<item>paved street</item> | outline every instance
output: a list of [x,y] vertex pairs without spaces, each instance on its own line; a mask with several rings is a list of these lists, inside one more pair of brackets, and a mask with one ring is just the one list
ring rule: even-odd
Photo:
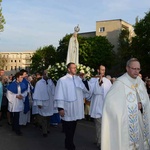
[[[11,130],[11,126],[7,125],[6,120],[2,120],[0,123],[3,126],[1,127],[0,128],[0,150],[65,150],[64,145],[64,133],[61,132],[62,129],[60,124],[57,128],[51,127],[51,131],[48,137],[44,138],[41,134],[41,133],[40,129],[36,128],[31,124],[30,124],[26,127],[22,127],[21,129],[23,133],[23,136],[18,136],[12,131]],[[98,149],[94,143],[95,136],[94,123],[89,121],[88,121],[83,120],[78,122],[74,140],[75,141],[76,149],[77,150],[98,150]]]

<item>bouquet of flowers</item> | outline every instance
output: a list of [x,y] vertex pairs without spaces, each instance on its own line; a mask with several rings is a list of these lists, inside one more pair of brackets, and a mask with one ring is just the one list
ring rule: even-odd
[[82,64],[78,64],[80,65],[77,65],[77,74],[83,77],[84,79],[89,80],[93,74],[94,73],[94,69],[89,67],[90,66],[86,66]]
[[63,62],[61,63],[57,63],[54,65],[48,68],[48,74],[50,78],[54,81],[58,81],[58,79],[65,75],[67,72],[67,67],[65,63]]
[[[63,62],[61,63],[57,63],[54,65],[48,68],[48,74],[50,78],[54,81],[56,81],[67,73],[67,67],[65,63]],[[82,76],[82,78],[89,80],[91,78],[92,74],[94,71],[94,69],[93,69],[88,66],[82,65],[84,64],[81,64],[77,65],[77,75]]]

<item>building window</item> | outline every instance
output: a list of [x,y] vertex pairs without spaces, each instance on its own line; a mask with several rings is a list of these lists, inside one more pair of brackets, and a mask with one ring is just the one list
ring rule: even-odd
[[21,62],[21,60],[18,61]]
[[19,65],[19,70],[21,70],[21,67]]
[[17,67],[15,65],[15,70],[17,70]]
[[13,62],[13,60],[10,61]]
[[104,32],[105,31],[105,27],[100,27],[99,30],[99,32]]
[[13,66],[11,66],[11,70],[13,70]]
[[7,66],[6,65],[5,70],[7,70]]
[[16,60],[15,61],[16,63]]

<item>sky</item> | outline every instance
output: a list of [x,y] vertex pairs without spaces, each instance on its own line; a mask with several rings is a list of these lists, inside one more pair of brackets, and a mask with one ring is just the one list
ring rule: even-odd
[[66,35],[74,32],[74,27],[79,24],[80,28],[80,33],[85,32],[90,32],[96,30],[96,21],[117,19],[121,19],[129,23],[134,25],[136,16],[138,16],[140,20],[146,15],[144,14],[150,10],[150,0],[144,0],[140,1],[136,0],[3,0],[1,6],[2,4],[2,12],[6,22],[4,26],[4,31],[0,33],[0,52],[17,52],[34,51],[41,47],[52,45],[57,48],[61,39]]

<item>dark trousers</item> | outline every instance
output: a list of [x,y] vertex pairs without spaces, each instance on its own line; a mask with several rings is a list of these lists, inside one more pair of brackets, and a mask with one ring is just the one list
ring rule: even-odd
[[12,124],[12,130],[13,130],[17,133],[21,132],[20,131],[20,129],[19,120],[20,112],[11,112]]
[[38,115],[38,121],[41,126],[42,126],[42,130],[43,134],[46,134],[50,132],[50,116],[44,116]]
[[65,121],[63,122],[65,133],[65,148],[68,150],[75,150],[75,146],[73,141],[76,127],[77,123],[77,121]]

